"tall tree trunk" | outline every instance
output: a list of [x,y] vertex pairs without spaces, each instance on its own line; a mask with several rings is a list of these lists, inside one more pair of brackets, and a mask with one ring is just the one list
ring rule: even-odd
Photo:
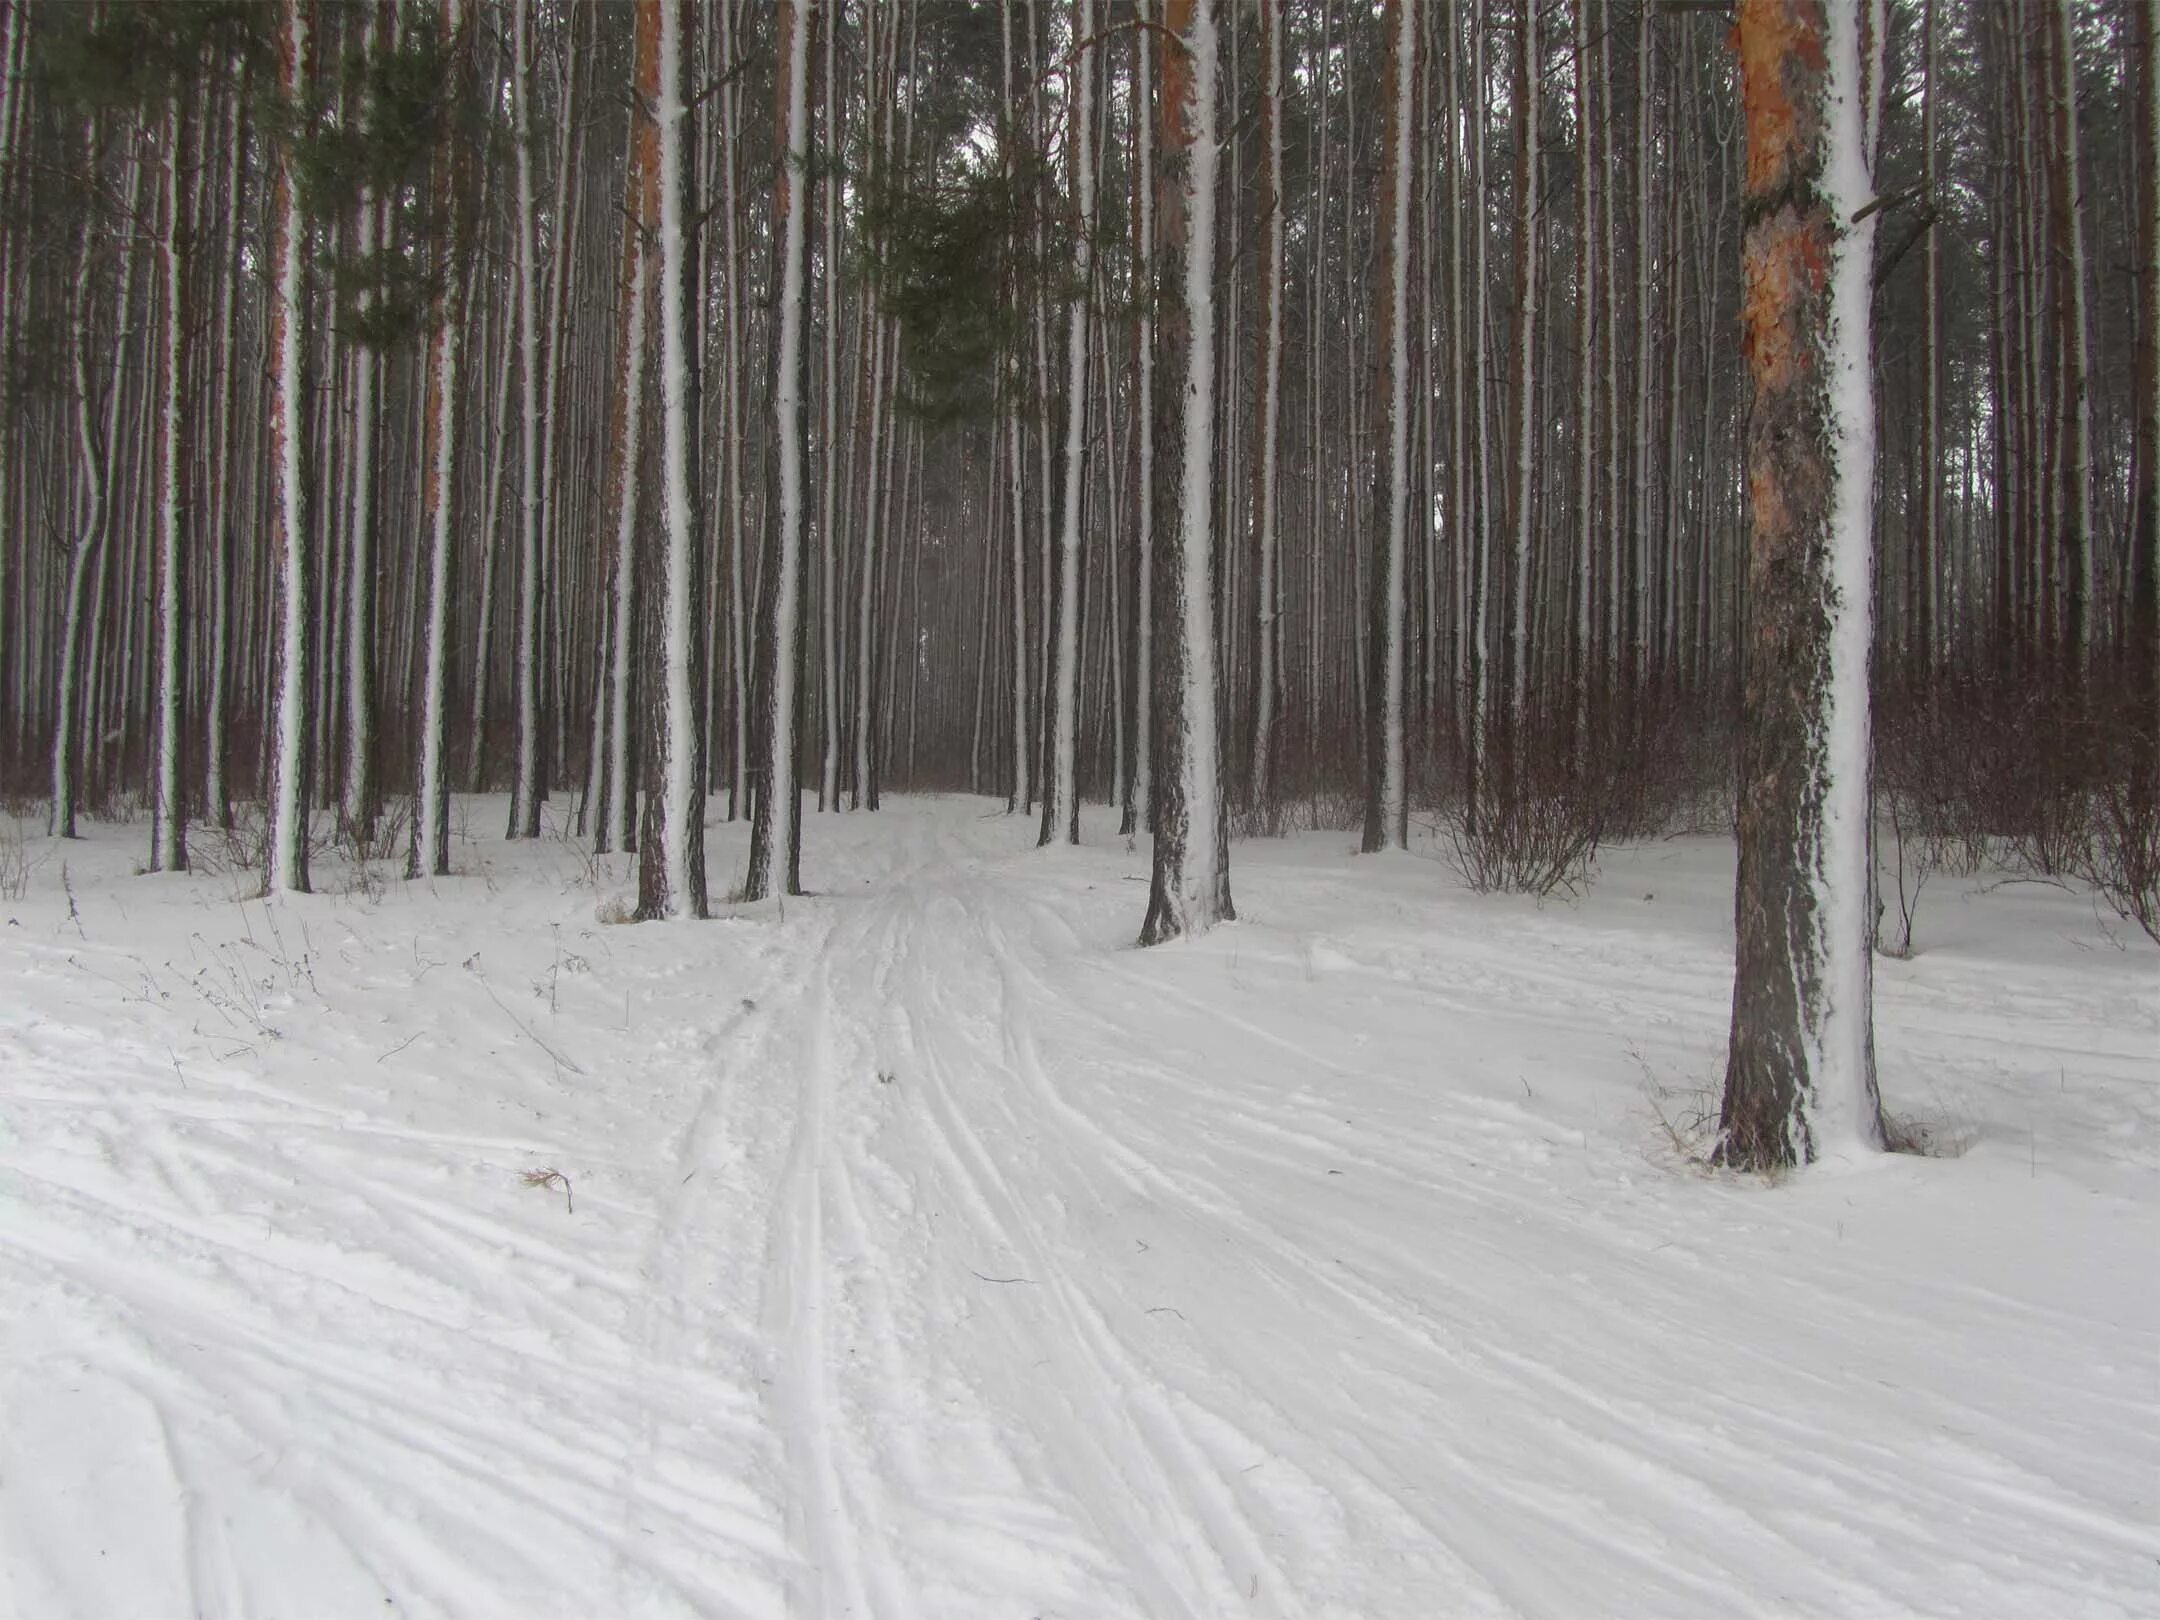
[[1735,990],[1717,1157],[1734,1168],[1769,1169],[1879,1147],[1882,1135],[1872,1045],[1868,793],[1874,416],[1869,383],[1872,244],[1871,177],[1861,131],[1861,0],[1743,0],[1736,29],[1747,136],[1742,338],[1754,393],[1747,448],[1750,523],[1739,817]]
[[707,900],[703,832],[704,759],[703,648],[697,613],[704,597],[697,461],[699,388],[696,305],[701,293],[695,222],[693,98],[691,92],[691,0],[641,0],[638,17],[640,103],[655,129],[646,158],[658,192],[646,184],[647,207],[655,200],[661,339],[663,550],[660,613],[662,640],[652,775],[641,832],[638,914],[641,918],[697,918],[705,915]]
[[[345,631],[346,747],[343,817],[357,844],[363,844],[376,814],[375,749],[375,622],[378,470],[377,439],[379,356],[369,334],[362,332],[351,356],[353,382],[352,461],[347,548],[348,588]],[[355,240],[357,254],[371,276],[378,243],[378,203],[372,187],[362,185],[358,201]],[[380,7],[376,0],[366,0],[361,49],[364,59],[373,59],[380,45]],[[381,112],[371,96],[360,114],[369,133]],[[363,289],[357,304],[362,322],[373,306],[373,294]]]
[[[640,610],[638,533],[642,491],[643,409],[651,275],[648,236],[658,219],[657,124],[643,115],[633,117],[622,238],[619,290],[619,334],[612,413],[609,486],[614,510],[607,737],[604,801],[596,849],[628,851],[636,847],[639,706],[632,699],[638,683],[637,634]],[[651,50],[653,61],[638,58],[639,73],[657,73],[657,22],[646,10],[639,13],[638,51]]]
[[[311,347],[305,267],[306,227],[290,151],[280,148],[273,161],[272,238],[267,256],[274,280],[269,299],[271,374],[270,435],[274,491],[269,535],[276,564],[277,607],[265,886],[269,893],[309,891],[308,784],[313,727],[308,695],[314,670],[313,499],[307,356]],[[298,105],[312,77],[313,0],[286,0],[277,46],[280,90],[289,105]]]
[[2134,0],[2132,30],[2138,70],[2135,128],[2140,188],[2136,250],[2142,298],[2135,384],[2135,484],[2127,569],[2129,594],[2126,631],[2132,693],[2142,725],[2134,788],[2148,805],[2160,794],[2160,0]]
[[[1930,675],[1940,662],[1941,425],[1940,421],[1941,349],[1940,289],[1941,281],[1941,229],[1927,228],[1923,246],[1923,264],[1918,463],[1919,498],[1913,561],[1916,576],[1913,601],[1915,667],[1921,675]],[[1924,0],[1922,15],[1922,180],[1926,207],[1937,208],[1937,57],[1936,0]]]
[[231,812],[227,773],[228,741],[228,676],[231,666],[232,579],[240,498],[238,449],[239,397],[244,375],[239,364],[238,316],[244,233],[243,181],[245,168],[249,74],[244,66],[236,77],[225,134],[225,238],[220,257],[220,296],[217,350],[217,415],[214,439],[218,475],[210,480],[216,504],[212,532],[210,628],[204,717],[204,814],[220,829],[231,828]]
[[187,300],[191,256],[186,191],[192,161],[186,87],[177,84],[168,92],[165,131],[166,183],[162,227],[165,282],[161,330],[163,358],[157,453],[160,485],[157,574],[157,717],[150,870],[180,872],[188,867],[184,762],[185,751],[187,594],[184,525],[188,502],[183,422],[193,319]]
[[1249,797],[1255,811],[1265,817],[1272,803],[1274,752],[1279,693],[1278,478],[1284,278],[1283,142],[1280,105],[1283,85],[1282,28],[1285,20],[1269,5],[1259,12],[1261,65],[1261,172],[1258,203],[1261,213],[1259,400],[1255,416],[1252,507],[1256,561],[1256,629],[1254,653],[1254,704]]
[[537,204],[533,176],[533,81],[532,0],[513,0],[512,22],[513,140],[516,172],[515,261],[520,387],[519,446],[520,490],[517,611],[514,662],[517,750],[507,832],[511,839],[539,836],[542,783],[540,691],[540,617],[544,606],[541,549],[543,495],[540,436],[543,386],[539,324]]
[[1375,493],[1385,504],[1384,528],[1376,531],[1373,555],[1371,670],[1367,691],[1366,799],[1362,848],[1367,852],[1407,847],[1407,807],[1404,716],[1407,540],[1410,498],[1408,381],[1410,366],[1409,254],[1413,154],[1416,150],[1413,110],[1419,36],[1416,7],[1407,0],[1389,0],[1389,89],[1386,120],[1388,163],[1383,217],[1386,233],[1381,261],[1381,323],[1387,346],[1382,369],[1382,431],[1386,438]]
[[[1573,581],[1573,633],[1569,659],[1574,741],[1579,760],[1588,757],[1592,645],[1592,576],[1595,553],[1597,402],[1596,365],[1598,322],[1598,166],[1594,159],[1595,123],[1592,86],[1593,38],[1601,32],[1591,22],[1592,0],[1575,0],[1573,22],[1575,119],[1577,144],[1576,183],[1576,359],[1577,527]],[[1603,18],[1609,27],[1609,5]]]
[[780,261],[770,387],[777,498],[770,502],[771,537],[761,582],[756,649],[759,735],[757,745],[758,785],[743,898],[766,899],[777,885],[786,894],[800,893],[800,800],[797,752],[800,668],[802,569],[806,521],[805,276],[809,133],[808,68],[813,0],[783,0],[777,24],[780,50],[775,79],[780,166],[775,177],[773,239]]
[[1072,0],[1075,58],[1068,101],[1068,183],[1074,196],[1073,255],[1067,310],[1066,407],[1059,534],[1055,637],[1052,645],[1050,707],[1050,758],[1039,844],[1078,843],[1077,706],[1080,647],[1080,559],[1083,495],[1087,476],[1089,315],[1094,217],[1093,112],[1092,108],[1094,0]]
[[1518,773],[1523,765],[1525,707],[1530,677],[1529,665],[1534,503],[1539,464],[1536,408],[1542,217],[1540,88],[1542,79],[1536,0],[1521,0],[1514,101],[1517,126],[1517,241],[1514,375],[1512,393],[1515,417],[1510,434],[1513,464],[1509,504],[1513,574],[1507,668],[1508,715],[1507,770]]
[[2092,494],[2089,326],[2086,308],[2086,254],[2082,203],[2075,43],[2070,17],[2070,0],[2053,0],[2051,7],[2055,159],[2060,168],[2052,187],[2056,264],[2057,314],[2062,368],[2059,465],[2064,585],[2064,634],[2070,671],[2081,672],[2091,663],[2095,592]]
[[822,198],[822,246],[820,255],[821,343],[819,506],[819,594],[820,710],[823,724],[818,806],[834,811],[839,810],[842,698],[839,641],[842,633],[839,594],[838,518],[846,503],[841,499],[840,438],[842,421],[839,362],[841,309],[838,267],[842,189],[839,162],[841,136],[838,121],[839,16],[836,11],[823,29],[821,152],[828,154],[819,190]]
[[[1133,182],[1138,196],[1133,275],[1137,302],[1138,438],[1134,636],[1135,733],[1132,796],[1134,810],[1120,830],[1127,835],[1155,824],[1155,544],[1157,463],[1156,420],[1156,201],[1159,183],[1152,98],[1158,93],[1157,42],[1151,29],[1138,32],[1138,79],[1134,90],[1139,155]],[[1148,0],[1138,0],[1145,16],[1154,9]]]
[[[454,146],[436,157],[435,201],[446,222],[425,382],[421,523],[427,549],[427,588],[409,874],[415,877],[449,874],[448,670],[457,574],[458,495],[465,279],[463,262],[468,233],[467,187],[464,154]],[[453,54],[460,91],[471,94],[471,40],[464,23],[463,0],[445,0],[439,18],[444,46]],[[475,682],[485,682],[485,668],[474,670]]]
[[1213,0],[1167,0],[1162,70],[1161,141],[1165,170],[1180,180],[1164,201],[1166,253],[1179,272],[1175,297],[1165,304],[1161,323],[1167,346],[1182,364],[1181,384],[1163,417],[1164,441],[1158,465],[1179,467],[1177,496],[1160,547],[1166,636],[1156,674],[1156,698],[1163,716],[1150,899],[1140,936],[1142,946],[1201,931],[1234,917],[1229,884],[1229,842],[1218,732],[1212,517],[1215,402],[1215,206],[1218,167],[1216,102],[1219,71]]

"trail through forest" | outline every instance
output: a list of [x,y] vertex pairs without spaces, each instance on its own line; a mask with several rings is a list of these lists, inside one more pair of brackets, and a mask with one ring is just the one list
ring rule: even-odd
[[[253,872],[133,877],[134,829],[96,826],[82,846],[30,841],[28,891],[0,915],[0,1614],[962,1617],[2135,1615],[2160,1594],[2160,1302],[2143,1280],[2160,1245],[2160,996],[2149,944],[2110,936],[2088,898],[2053,887],[1941,883],[1920,913],[1916,959],[1878,964],[1884,1097],[1962,1154],[1823,1169],[1778,1186],[1696,1173],[1666,1139],[1715,1098],[1729,1003],[1731,852],[1715,839],[1614,850],[1588,898],[1546,906],[1467,893],[1436,851],[1354,858],[1342,833],[1240,845],[1236,927],[1141,955],[1146,863],[1089,810],[1084,847],[1044,851],[991,801],[950,797],[807,824],[804,897],[667,930],[607,927],[629,879],[566,839],[458,841],[459,877],[412,885],[341,870],[316,896],[252,900]],[[713,827],[716,870],[734,866],[739,828]]]

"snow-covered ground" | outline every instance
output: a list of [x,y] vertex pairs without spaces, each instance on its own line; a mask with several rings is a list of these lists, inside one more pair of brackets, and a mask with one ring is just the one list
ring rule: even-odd
[[[1048,853],[986,800],[914,799],[874,816],[807,817],[805,876],[822,894],[699,925],[608,926],[626,872],[559,839],[503,844],[501,801],[471,801],[454,880],[364,883],[326,858],[318,896],[264,905],[246,874],[135,877],[144,830],[94,826],[83,844],[28,839],[29,893],[0,901],[0,1613],[25,1616],[768,1616],[1015,1620],[1092,1617],[2125,1616],[2160,1612],[2160,953],[2074,892],[1937,880],[1922,904],[1916,960],[1877,963],[1885,1096],[1965,1153],[1759,1183],[1691,1170],[1662,1128],[1714,1103],[1730,989],[1730,850],[1711,840],[1608,851],[1596,890],[1573,906],[1469,895],[1439,859],[1353,856],[1341,834],[1238,845],[1232,879],[1243,921],[1199,941],[1136,952],[1148,861],[1089,815],[1090,847]],[[715,888],[742,869],[740,830],[710,833]]]

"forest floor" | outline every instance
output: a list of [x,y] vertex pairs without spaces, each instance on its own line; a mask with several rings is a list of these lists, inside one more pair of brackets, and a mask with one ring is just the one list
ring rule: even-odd
[[[146,830],[101,824],[75,845],[25,837],[26,893],[0,896],[0,1609],[13,1616],[696,1616],[884,1620],[1803,1616],[2093,1617],[2160,1613],[2160,954],[2079,891],[1939,877],[1922,902],[1915,959],[1878,962],[1878,1041],[1887,1103],[1952,1155],[1818,1168],[1775,1185],[1702,1172],[1679,1151],[1715,1104],[1730,993],[1730,845],[1685,839],[1609,851],[1587,898],[1557,904],[1469,894],[1437,853],[1358,859],[1341,833],[1238,844],[1235,927],[1140,953],[1148,858],[1090,813],[1086,848],[1044,852],[989,800],[922,797],[864,816],[806,816],[806,897],[691,925],[613,926],[627,873],[561,837],[502,842],[502,800],[461,801],[460,877],[413,885],[323,859],[319,895],[265,905],[245,872],[136,877]],[[710,832],[716,888],[742,870],[742,829]]]

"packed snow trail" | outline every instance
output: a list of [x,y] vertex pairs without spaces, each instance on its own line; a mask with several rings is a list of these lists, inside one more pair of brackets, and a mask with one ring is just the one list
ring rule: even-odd
[[[2160,1239],[2160,973],[2073,896],[2025,889],[1946,898],[1913,963],[1882,964],[1884,1093],[1968,1152],[1764,1185],[1691,1173],[1665,1150],[1653,1103],[1682,1124],[1717,1074],[1729,985],[1729,851],[1708,843],[1612,852],[1599,891],[1571,909],[1467,895],[1437,860],[1349,857],[1344,834],[1238,846],[1240,924],[1156,952],[1133,951],[1147,857],[1114,841],[1038,853],[1026,825],[977,800],[897,800],[883,814],[810,820],[804,871],[824,892],[700,925],[602,926],[625,872],[560,842],[463,844],[459,878],[260,904],[240,876],[131,877],[132,829],[53,846],[0,937],[0,1613],[15,1615],[717,1615],[811,1620],[1289,1616],[2141,1615],[2160,1607],[2160,1308],[2144,1278]],[[740,865],[740,829],[710,828],[716,872]]]

